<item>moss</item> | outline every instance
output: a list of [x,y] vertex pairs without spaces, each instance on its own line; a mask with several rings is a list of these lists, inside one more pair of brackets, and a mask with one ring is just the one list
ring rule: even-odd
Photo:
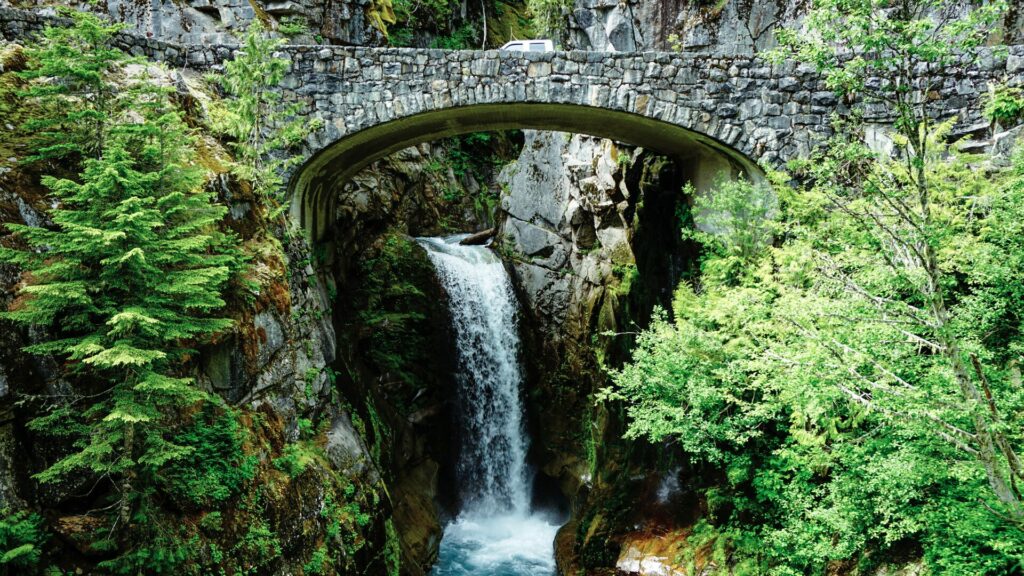
[[372,431],[372,436],[368,438],[370,447],[371,455],[378,467],[381,465],[381,460],[383,452],[383,446],[389,443],[391,436],[390,431],[382,422],[373,403],[368,399],[365,404],[371,428],[372,429],[363,431],[367,433]]
[[618,283],[614,288],[618,296],[623,297],[629,296],[633,287],[633,284],[639,280],[639,272],[635,264],[625,264],[623,265],[615,265],[613,268],[613,274],[618,281]]
[[201,136],[195,141],[196,156],[201,166],[211,173],[217,175],[228,174],[230,171],[229,163],[230,161],[226,152],[218,143],[208,136]]
[[369,7],[366,11],[367,19],[371,25],[387,37],[388,29],[389,25],[394,25],[397,21],[392,2],[392,0],[372,0]]
[[249,0],[249,4],[253,8],[256,19],[268,30],[272,30],[274,26],[274,19],[264,8],[260,3],[255,0]]
[[497,0],[492,5],[487,18],[488,28],[487,43],[488,47],[497,48],[514,39],[520,39],[533,38],[535,33],[533,29],[532,20],[528,13],[525,2],[505,2]]
[[391,519],[386,520],[386,528],[387,540],[384,549],[385,562],[389,576],[397,576],[400,574],[401,558],[401,546],[398,534]]
[[[18,168],[17,158],[23,158],[29,155],[32,135],[20,127],[37,112],[37,107],[19,96],[17,92],[26,88],[26,83],[17,76],[16,72],[22,69],[25,64],[22,49],[16,44],[0,49],[0,167]],[[8,130],[6,125],[12,126],[14,130]]]

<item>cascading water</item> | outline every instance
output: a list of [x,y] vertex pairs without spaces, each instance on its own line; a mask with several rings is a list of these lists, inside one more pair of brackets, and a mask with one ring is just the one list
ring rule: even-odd
[[463,508],[456,520],[446,527],[433,576],[545,576],[554,574],[553,540],[558,526],[543,515],[530,511],[531,482],[526,460],[528,445],[522,415],[517,306],[510,279],[502,263],[487,247],[458,245],[463,235],[444,238],[423,238],[418,241],[425,247],[448,294],[458,357],[458,417],[463,439],[457,469]]

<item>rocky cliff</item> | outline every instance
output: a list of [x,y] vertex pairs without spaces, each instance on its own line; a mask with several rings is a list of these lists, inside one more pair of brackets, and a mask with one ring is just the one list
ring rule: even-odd
[[360,45],[381,45],[386,41],[382,21],[373,17],[374,12],[386,8],[374,4],[372,0],[275,0],[259,2],[247,0],[189,0],[180,2],[167,0],[141,2],[130,0],[52,2],[47,0],[2,0],[0,5],[40,10],[43,14],[52,13],[58,5],[108,14],[140,35],[176,43],[201,45],[206,44],[234,44],[234,34],[243,30],[256,19],[268,28],[286,33],[297,42]]

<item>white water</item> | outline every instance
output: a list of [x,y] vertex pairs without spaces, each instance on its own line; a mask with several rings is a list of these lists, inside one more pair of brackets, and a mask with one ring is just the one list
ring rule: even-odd
[[446,527],[434,576],[544,576],[554,574],[553,540],[558,526],[541,515],[530,512],[531,481],[526,462],[528,441],[523,422],[517,307],[511,282],[501,261],[485,246],[459,246],[462,236],[420,239],[448,293],[458,356],[457,382],[458,388],[457,413],[463,440],[457,465],[457,474],[463,508],[457,519]]

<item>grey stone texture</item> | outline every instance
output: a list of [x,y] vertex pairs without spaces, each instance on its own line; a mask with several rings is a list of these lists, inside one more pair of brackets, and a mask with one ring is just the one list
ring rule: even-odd
[[[384,35],[370,24],[365,15],[373,0],[102,0],[98,2],[71,0],[62,4],[77,10],[86,10],[108,14],[113,20],[127,24],[133,34],[182,44],[201,45],[234,44],[236,34],[258,19],[275,30],[283,23],[298,23],[306,29],[293,38],[299,42],[310,43],[320,41],[337,44],[368,45],[382,45],[386,43]],[[45,0],[18,0],[19,7],[33,6],[45,15],[53,15],[52,3]],[[0,0],[0,8],[10,7],[10,0]]]
[[[682,129],[703,139],[703,143],[752,164],[777,165],[806,153],[829,134],[829,115],[849,110],[846,101],[836,98],[814,68],[789,62],[773,65],[756,56],[710,56],[667,52],[617,53],[575,51],[540,53],[415,49],[288,46],[282,53],[293,63],[284,85],[285,101],[301,103],[309,117],[322,125],[308,137],[305,152],[311,156],[319,155],[318,178],[324,181],[311,192],[300,171],[293,188],[303,205],[294,214],[308,226],[340,183],[368,162],[411,144],[464,131],[513,127],[544,128],[589,133],[655,149],[664,148],[674,136],[654,131],[641,138],[640,120]],[[958,117],[958,131],[983,121],[981,95],[991,82],[1021,83],[1022,74],[1007,67],[1024,55],[1024,46],[1012,46],[1007,57],[986,52],[973,66],[948,66],[933,98],[936,117]],[[867,106],[866,121],[884,126],[892,120],[884,107]],[[532,111],[516,105],[548,105],[552,124],[544,125]],[[466,121],[480,105],[493,107],[493,125],[481,118]],[[444,113],[437,121],[415,129],[416,119]],[[586,114],[577,125],[571,123],[572,114]],[[407,128],[413,132],[395,136]]]

